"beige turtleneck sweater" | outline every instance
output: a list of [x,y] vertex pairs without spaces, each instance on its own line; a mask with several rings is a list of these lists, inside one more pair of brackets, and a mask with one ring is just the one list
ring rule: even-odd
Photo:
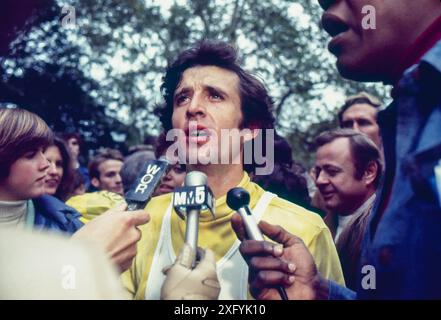
[[0,201],[0,227],[16,227],[25,225],[27,206],[27,200],[22,200],[20,201]]

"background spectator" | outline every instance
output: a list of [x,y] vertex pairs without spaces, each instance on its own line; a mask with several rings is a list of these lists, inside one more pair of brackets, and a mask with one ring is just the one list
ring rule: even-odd
[[47,148],[44,153],[50,164],[45,181],[45,192],[50,195],[52,195],[64,202],[71,196],[73,195],[73,183],[74,173],[73,164],[68,150],[63,140],[55,136],[53,144],[48,147]]
[[124,159],[123,155],[118,150],[107,148],[102,150],[90,160],[88,167],[92,185],[98,190],[107,190],[123,196],[124,191],[120,173]]

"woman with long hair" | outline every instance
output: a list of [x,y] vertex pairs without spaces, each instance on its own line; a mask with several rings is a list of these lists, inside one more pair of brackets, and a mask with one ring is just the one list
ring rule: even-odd
[[50,164],[45,181],[45,189],[46,193],[55,197],[64,202],[74,193],[72,189],[74,172],[72,159],[65,143],[62,139],[55,137],[53,141],[53,144],[46,148],[44,154],[50,163]]

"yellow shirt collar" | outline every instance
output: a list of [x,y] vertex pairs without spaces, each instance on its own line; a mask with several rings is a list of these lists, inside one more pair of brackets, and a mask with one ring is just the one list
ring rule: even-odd
[[[250,207],[253,208],[256,204],[260,198],[260,195],[265,191],[257,185],[251,181],[249,176],[244,170],[243,176],[240,182],[236,187],[242,187],[250,193]],[[226,202],[226,198],[227,198],[226,194],[215,200],[215,219],[221,219],[232,214],[233,210],[229,208]],[[200,221],[206,221],[213,220],[211,213],[208,211],[203,211],[200,215]]]

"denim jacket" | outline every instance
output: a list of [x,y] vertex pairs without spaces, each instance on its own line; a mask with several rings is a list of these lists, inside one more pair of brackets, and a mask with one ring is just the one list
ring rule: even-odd
[[32,200],[35,208],[35,215],[34,228],[38,229],[55,230],[71,234],[73,233],[83,226],[83,223],[78,219],[82,216],[76,210],[68,206],[56,198],[48,195],[45,195]]
[[[434,169],[441,158],[441,40],[421,59],[420,63],[406,70],[396,89],[395,99],[389,107],[379,114],[379,124],[382,132],[386,164],[386,173],[381,194],[378,197],[366,231],[362,247],[358,289],[356,293],[331,283],[329,299],[441,299],[441,207],[439,194],[441,191],[436,188]],[[369,266],[373,272],[362,274],[362,266]],[[363,279],[367,276],[371,277],[370,286]]]

